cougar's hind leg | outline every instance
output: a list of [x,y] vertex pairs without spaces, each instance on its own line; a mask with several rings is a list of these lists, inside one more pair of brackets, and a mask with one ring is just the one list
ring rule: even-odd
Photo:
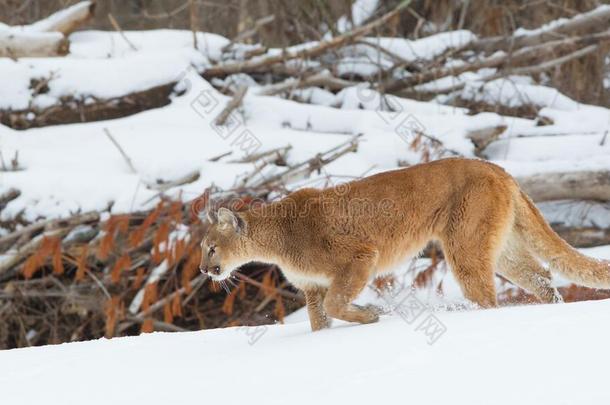
[[478,253],[475,245],[464,244],[454,245],[450,248],[445,248],[445,255],[453,273],[460,286],[465,298],[477,304],[483,308],[495,307],[497,305],[493,266],[494,262],[493,258],[489,255]]
[[540,264],[533,256],[519,241],[516,237],[511,237],[498,260],[497,272],[516,285],[535,295],[541,302],[548,303],[564,302],[556,288],[552,287],[551,282],[551,273]]
[[493,307],[497,305],[495,285],[495,268],[498,257],[513,224],[514,216],[512,197],[507,192],[505,185],[493,179],[484,179],[478,183],[472,184],[464,193],[461,200],[454,203],[442,240],[443,249],[447,260],[466,298],[485,308]]

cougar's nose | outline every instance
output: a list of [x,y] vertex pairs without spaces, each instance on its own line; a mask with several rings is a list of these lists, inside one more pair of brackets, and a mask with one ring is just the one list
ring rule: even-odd
[[211,272],[216,275],[219,275],[220,273],[220,267],[218,266],[214,266],[213,268],[212,266]]
[[200,271],[202,274],[206,274],[208,273],[208,269],[207,266],[204,266],[200,265],[199,267]]

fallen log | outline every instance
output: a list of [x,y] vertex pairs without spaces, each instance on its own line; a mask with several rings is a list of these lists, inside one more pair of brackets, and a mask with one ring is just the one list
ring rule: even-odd
[[0,31],[0,57],[8,57],[14,59],[24,57],[45,57],[62,56],[67,54],[69,50],[69,41],[60,33],[54,32],[48,33],[11,30]]
[[84,1],[59,11],[44,19],[28,25],[4,28],[0,27],[0,57],[18,58],[23,57],[49,57],[66,55],[69,51],[69,40],[65,37],[93,17],[96,2],[90,1]]
[[93,17],[96,5],[95,1],[82,1],[67,8],[59,11],[46,18],[29,25],[21,27],[25,30],[40,32],[58,32],[66,36],[68,35],[88,21]]
[[542,27],[531,33],[506,37],[507,36],[501,36],[486,38],[472,42],[463,48],[479,52],[493,52],[501,50],[515,49],[542,43],[547,41],[556,39],[563,36],[570,35],[587,30],[593,30],[598,27],[607,27],[610,22],[610,6],[606,5],[602,5],[592,10],[575,16],[566,20],[557,20],[545,25],[550,28]]
[[604,171],[585,171],[554,173],[545,173],[537,174],[525,177],[517,177],[516,179],[520,186],[535,202],[539,202],[561,200],[585,200],[610,201],[610,171],[606,170]]
[[502,133],[507,129],[507,125],[499,125],[501,126],[488,127],[470,131],[466,135],[466,137],[471,140],[475,147],[474,154],[478,157],[484,157],[483,152],[488,145],[493,142],[497,140]]
[[0,110],[0,123],[14,129],[26,129],[54,125],[84,122],[90,122],[124,117],[143,111],[164,106],[170,103],[170,97],[176,83],[172,82],[145,90],[110,99],[99,99],[92,103],[88,103],[84,100],[72,98],[64,101],[60,104],[41,109],[27,109],[14,111],[10,110]]

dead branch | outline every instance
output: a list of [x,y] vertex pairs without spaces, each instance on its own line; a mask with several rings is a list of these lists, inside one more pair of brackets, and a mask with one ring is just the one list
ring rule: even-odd
[[252,28],[241,32],[228,44],[221,48],[222,52],[226,52],[236,43],[243,42],[243,41],[252,37],[258,33],[260,29],[269,24],[275,21],[275,15],[272,14],[261,18],[257,20]]
[[518,49],[524,46],[529,46],[539,44],[546,41],[553,40],[569,35],[588,30],[593,30],[598,27],[607,27],[610,20],[610,6],[602,5],[590,11],[577,15],[565,21],[558,21],[547,24],[548,28],[540,28],[533,33],[507,37],[501,36],[481,39],[468,44],[465,49],[473,50],[479,52],[494,52],[498,50]]
[[19,197],[21,193],[18,189],[13,188],[9,188],[9,189],[0,194],[0,210],[8,203],[13,200]]
[[229,74],[254,72],[270,65],[295,59],[307,59],[319,56],[333,49],[338,48],[354,41],[386,23],[400,13],[399,12],[410,4],[411,0],[403,0],[395,9],[379,18],[363,26],[357,28],[351,31],[328,40],[321,41],[317,45],[309,47],[299,47],[287,50],[277,54],[270,54],[249,60],[229,63],[213,66],[205,70],[203,74],[207,78],[230,75]]
[[104,131],[106,135],[114,145],[120,153],[126,162],[130,170],[133,174],[137,174],[137,171],[134,166],[130,158],[126,153],[107,128],[103,128],[103,132]]
[[[261,176],[257,178],[257,174],[261,171],[259,169],[255,169],[254,173],[246,176],[240,181],[243,186],[247,185],[253,189],[266,188],[272,188],[298,180],[305,178],[315,171],[319,171],[322,167],[331,162],[348,153],[356,151],[358,146],[358,139],[364,134],[357,134],[346,141],[338,145],[323,153],[319,153],[314,157],[289,167],[279,173],[268,178]],[[252,184],[248,185],[251,180]]]
[[340,90],[344,88],[357,85],[358,83],[334,77],[329,71],[324,71],[304,78],[289,78],[282,82],[263,87],[257,91],[257,94],[269,96],[291,91],[297,89],[319,86],[322,87],[326,87],[332,90]]
[[[507,75],[509,71],[513,75],[522,68],[524,73],[518,74],[528,74],[527,68],[535,69],[534,67],[510,68],[512,66],[517,66],[533,59],[541,60],[552,58],[559,53],[569,53],[566,55],[543,63],[533,71],[537,73],[585,55],[593,51],[585,46],[586,52],[578,48],[587,45],[591,46],[595,44],[610,40],[610,30],[600,33],[584,36],[551,41],[522,48],[512,53],[500,53],[477,60],[471,63],[466,63],[456,66],[442,67],[421,72],[399,79],[390,79],[379,85],[380,91],[395,92],[405,88],[425,83],[445,77],[452,76],[456,77],[462,73],[476,71],[486,68],[499,68],[505,70],[489,75],[490,79]],[[463,83],[443,89],[442,92],[453,91],[459,87],[463,87]]]
[[224,125],[226,121],[232,112],[241,105],[242,101],[246,94],[248,87],[244,86],[240,86],[237,90],[231,99],[215,120],[215,125],[219,126]]
[[163,192],[169,189],[180,186],[192,183],[200,179],[200,174],[199,170],[194,170],[184,175],[170,181],[166,181],[158,180],[157,183],[147,185],[147,188]]
[[52,219],[39,221],[19,229],[0,238],[0,247],[7,243],[27,235],[31,235],[46,230],[52,230],[62,228],[73,228],[79,225],[89,223],[98,222],[100,218],[100,214],[96,212],[90,212],[88,213],[76,215],[72,217],[63,219]]
[[108,18],[110,22],[113,27],[121,36],[133,51],[137,51],[137,48],[127,37],[118,23],[118,22],[111,13],[108,13]]

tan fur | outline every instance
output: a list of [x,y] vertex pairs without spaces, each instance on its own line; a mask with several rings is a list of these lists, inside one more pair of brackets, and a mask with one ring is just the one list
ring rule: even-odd
[[494,271],[499,273],[537,296],[542,302],[557,302],[562,299],[550,283],[550,274],[537,260],[548,262],[550,268],[579,283],[593,287],[610,287],[610,263],[587,258],[569,246],[550,228],[534,205],[507,173],[499,167],[484,161],[461,159],[446,159],[399,170],[382,173],[326,190],[302,189],[277,202],[239,213],[223,209],[212,215],[212,226],[202,244],[203,254],[201,268],[217,281],[229,277],[233,270],[251,260],[278,264],[289,281],[305,292],[312,329],[316,330],[329,326],[329,317],[362,323],[375,322],[379,313],[373,308],[359,307],[352,303],[372,277],[388,271],[417,254],[432,240],[438,240],[466,298],[483,307],[496,306]]

